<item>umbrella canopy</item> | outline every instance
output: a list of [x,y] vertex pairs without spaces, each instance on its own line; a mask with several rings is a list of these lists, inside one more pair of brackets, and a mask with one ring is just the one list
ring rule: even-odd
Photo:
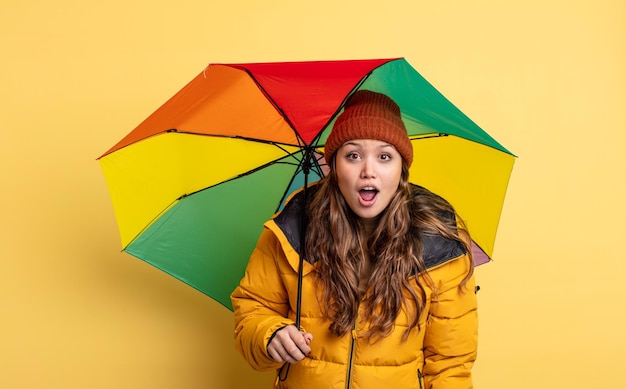
[[402,58],[389,59],[238,64],[211,64],[136,128],[99,158],[112,199],[124,251],[150,263],[187,283],[232,309],[229,296],[241,278],[264,222],[281,209],[287,197],[305,183],[320,180],[327,170],[323,155],[324,143],[346,99],[358,89],[367,89],[386,94],[398,103],[414,148],[414,160],[410,172],[410,181],[425,187],[449,200],[465,221],[472,236],[474,259],[479,264],[488,261],[492,254],[498,224],[508,182],[515,157],[452,104]]

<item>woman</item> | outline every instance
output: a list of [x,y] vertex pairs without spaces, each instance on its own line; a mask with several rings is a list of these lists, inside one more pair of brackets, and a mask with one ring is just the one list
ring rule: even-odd
[[[471,369],[476,357],[477,341],[477,309],[469,236],[452,208],[445,200],[422,188],[408,183],[408,171],[413,159],[413,152],[398,106],[388,96],[361,89],[348,100],[325,145],[325,158],[330,167],[330,174],[318,184],[309,188],[305,206],[302,193],[296,194],[280,213],[267,223],[249,262],[245,276],[231,296],[234,308],[236,346],[253,368],[259,370],[278,369],[276,388],[351,388],[355,389],[406,388],[472,388]],[[295,309],[297,302],[299,253],[303,244],[306,253],[303,270],[301,328],[295,328]],[[305,242],[300,242],[299,221],[305,209],[308,222]]]

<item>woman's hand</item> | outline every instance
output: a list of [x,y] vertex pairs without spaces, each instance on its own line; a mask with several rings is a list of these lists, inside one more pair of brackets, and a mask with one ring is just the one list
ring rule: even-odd
[[296,363],[304,359],[306,355],[310,353],[311,349],[309,345],[313,338],[312,334],[303,332],[299,330],[293,325],[289,325],[277,331],[267,347],[268,353],[275,361],[280,362]]

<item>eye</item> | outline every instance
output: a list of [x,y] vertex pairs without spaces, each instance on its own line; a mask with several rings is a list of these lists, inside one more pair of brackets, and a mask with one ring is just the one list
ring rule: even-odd
[[351,160],[355,160],[359,159],[359,154],[356,152],[350,152],[346,153],[346,159]]
[[384,153],[380,155],[380,159],[384,161],[387,161],[392,159],[392,158],[391,154],[387,153]]

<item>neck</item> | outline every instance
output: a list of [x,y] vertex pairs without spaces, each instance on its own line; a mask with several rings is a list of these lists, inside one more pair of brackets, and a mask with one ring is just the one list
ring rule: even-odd
[[373,233],[377,226],[379,222],[379,218],[377,217],[378,218],[361,219],[362,227],[363,225],[363,230],[366,236],[369,236]]

